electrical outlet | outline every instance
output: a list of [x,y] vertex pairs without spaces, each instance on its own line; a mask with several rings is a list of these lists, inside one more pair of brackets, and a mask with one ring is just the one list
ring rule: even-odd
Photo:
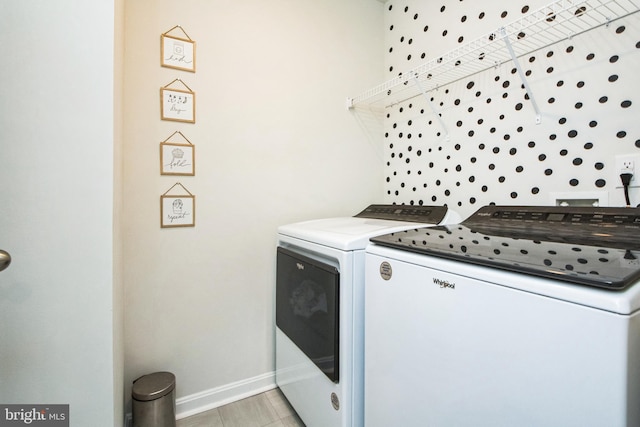
[[634,172],[634,160],[630,159],[622,159],[622,164],[620,169],[620,173],[629,173],[633,174]]
[[638,187],[640,182],[637,178],[637,173],[640,173],[640,169],[636,172],[635,166],[637,165],[640,166],[640,155],[636,154],[629,155],[619,155],[615,157],[615,171],[614,169],[615,176],[616,188],[622,188],[622,183],[621,183],[619,175],[623,173],[630,173],[633,175],[630,183],[630,187]]

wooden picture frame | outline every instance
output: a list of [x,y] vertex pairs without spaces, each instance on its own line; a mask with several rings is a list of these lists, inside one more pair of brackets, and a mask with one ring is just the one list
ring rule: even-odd
[[196,69],[196,42],[187,37],[187,39],[169,35],[165,33],[161,35],[161,66],[174,69],[191,72],[195,73]]
[[195,196],[163,196],[161,198],[161,228],[182,227],[195,227]]
[[[178,78],[168,85],[160,89],[161,116],[161,120],[174,121],[188,123],[195,123],[195,93]],[[169,88],[176,80],[184,85],[187,90]]]
[[[160,197],[160,222],[161,228],[184,227],[195,227],[195,196],[188,191],[182,184],[176,183]],[[177,186],[179,186],[184,190],[186,194],[172,195],[168,194]]]
[[[164,141],[160,143],[160,175],[172,175],[195,176],[195,147],[180,131],[176,131],[168,138]],[[178,133],[187,143],[179,143],[167,141]]]
[[[196,223],[196,196],[192,195],[181,183],[177,182],[160,196],[160,228],[185,227],[195,227]],[[185,193],[174,194],[170,194],[176,186],[181,188]]]

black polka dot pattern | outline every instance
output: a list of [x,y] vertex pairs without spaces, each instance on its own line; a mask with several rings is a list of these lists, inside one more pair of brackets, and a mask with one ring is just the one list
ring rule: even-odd
[[[385,190],[390,202],[410,204],[445,204],[469,214],[484,204],[550,204],[550,193],[601,190],[615,191],[614,155],[640,153],[640,132],[635,124],[639,115],[636,91],[629,90],[630,85],[638,85],[635,70],[640,69],[640,60],[634,49],[640,49],[640,42],[629,28],[640,25],[639,17],[633,15],[616,21],[615,25],[601,27],[522,57],[520,62],[541,112],[541,124],[536,124],[534,109],[513,64],[508,62],[429,92],[428,101],[421,95],[385,109]],[[499,5],[490,5],[462,0],[444,0],[439,4],[414,0],[387,0],[386,33],[388,73],[391,78],[493,30],[547,4],[543,1],[522,1]],[[513,36],[526,39],[526,33]],[[577,16],[586,12],[576,10]]]

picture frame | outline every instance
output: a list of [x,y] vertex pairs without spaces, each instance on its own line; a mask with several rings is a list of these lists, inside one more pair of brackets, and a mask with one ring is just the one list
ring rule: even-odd
[[[160,196],[160,222],[161,228],[190,227],[195,227],[195,196],[189,192],[186,188],[179,183],[175,183],[167,192]],[[176,186],[180,186],[187,193],[178,195],[173,194],[171,195],[167,194]]]
[[[160,175],[195,176],[195,147],[181,132],[177,131],[166,140],[160,143]],[[169,142],[168,140],[176,134],[180,134],[186,141],[186,143]]]
[[182,227],[195,227],[195,196],[163,196],[161,198],[161,228]]
[[[161,35],[161,66],[163,67],[196,73],[196,42],[188,38],[175,37],[165,33]],[[178,26],[174,28],[182,28]]]
[[[168,85],[160,89],[161,117],[162,120],[189,123],[195,123],[195,93],[185,84],[179,78]],[[184,85],[187,90],[171,88],[168,87],[177,81]]]

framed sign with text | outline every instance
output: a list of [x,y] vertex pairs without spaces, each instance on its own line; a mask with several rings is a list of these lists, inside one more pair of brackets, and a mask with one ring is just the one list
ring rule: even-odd
[[[185,71],[196,72],[196,43],[187,34],[182,27],[178,25],[161,35],[161,66]],[[185,37],[180,37],[168,34],[177,29],[181,30]]]
[[[161,115],[161,120],[175,121],[189,123],[195,123],[195,94],[181,79],[175,79],[174,81],[160,89]],[[186,89],[177,89],[169,87],[177,82],[181,83]]]
[[[164,141],[160,143],[160,171],[161,175],[174,175],[195,176],[195,147],[181,132],[177,131]],[[179,143],[169,141],[175,134],[179,134],[187,143]]]
[[[160,197],[161,228],[182,227],[195,227],[195,196],[188,191],[182,184],[176,183]],[[168,194],[178,186],[186,193],[174,194]]]

